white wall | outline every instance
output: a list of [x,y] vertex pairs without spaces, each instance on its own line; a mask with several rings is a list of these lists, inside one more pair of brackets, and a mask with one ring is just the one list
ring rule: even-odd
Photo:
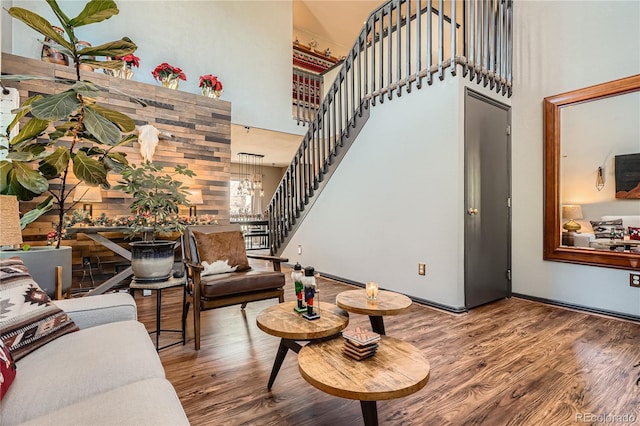
[[[463,82],[448,77],[443,84],[436,80],[433,87],[373,108],[371,118],[285,251],[292,262],[298,259],[295,248],[302,243],[301,263],[314,265],[319,270],[360,282],[378,280],[385,287],[456,308],[464,306],[462,224],[459,213],[463,205],[462,121],[448,114],[455,110],[462,117]],[[512,173],[513,197],[512,222],[513,292],[600,309],[640,316],[640,292],[628,286],[628,271],[542,261],[543,216],[543,134],[542,101],[544,97],[638,73],[640,69],[640,38],[636,27],[640,17],[640,2],[616,2],[616,8],[607,7],[606,2],[554,2],[524,1],[515,3],[514,22],[514,95],[510,100],[498,98],[512,107]],[[418,261],[427,263],[427,277],[418,277],[416,271]],[[415,124],[410,130],[397,125],[401,118]],[[437,107],[428,97],[439,97],[441,103]],[[488,94],[487,89],[472,85],[475,89]],[[457,89],[458,99],[449,98]]]
[[[122,0],[116,2],[121,12],[107,21],[78,29],[77,36],[95,45],[127,35],[140,47],[136,54],[141,58],[141,67],[135,70],[134,80],[155,84],[151,72],[159,63],[166,62],[183,69],[187,76],[187,82],[180,82],[180,91],[199,93],[199,76],[205,74],[218,75],[224,85],[223,99],[232,101],[232,123],[301,135],[301,127],[296,125],[291,115],[291,66],[292,4],[290,0],[198,1],[185,0],[163,1]],[[34,58],[40,58],[41,45],[37,40],[39,34],[16,20],[13,26],[13,41],[9,53]],[[13,5],[31,10],[45,17],[55,26],[58,22],[45,1],[24,1],[14,0]],[[65,0],[58,3],[68,16],[76,16],[86,2]],[[2,7],[10,6],[9,2],[2,0]],[[6,31],[3,19],[3,40]]]
[[[463,169],[462,140],[457,121],[460,85],[459,80],[448,78],[443,83],[422,89],[372,108],[369,120],[283,253],[293,263],[298,260],[301,264],[314,266],[317,270],[359,282],[378,281],[382,287],[454,307],[464,307],[461,241],[462,237],[462,207]],[[427,263],[427,276],[417,276],[418,262]],[[409,127],[397,125],[400,121],[415,123]],[[302,244],[302,256],[297,256],[297,247]],[[428,98],[438,98],[441,102],[430,102]]]
[[574,1],[568,2],[520,1],[514,3],[514,83],[512,103],[513,107],[513,291],[519,293],[617,312],[640,315],[640,291],[629,286],[629,271],[542,261],[543,217],[543,119],[542,101],[544,97],[640,73],[640,35],[637,24],[640,20],[640,3],[636,1],[617,1],[614,8],[608,1]]

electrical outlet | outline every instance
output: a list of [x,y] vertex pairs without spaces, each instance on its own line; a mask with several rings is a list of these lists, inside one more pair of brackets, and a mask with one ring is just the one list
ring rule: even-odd
[[423,263],[419,263],[418,266],[418,274],[423,276],[426,275],[426,265]]
[[630,275],[630,286],[640,288],[640,274],[636,274],[632,273]]
[[301,255],[302,253],[302,245],[298,245],[297,251],[298,255]]

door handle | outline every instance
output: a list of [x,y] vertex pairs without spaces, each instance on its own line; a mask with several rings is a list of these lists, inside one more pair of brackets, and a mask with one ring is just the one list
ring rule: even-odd
[[467,214],[471,216],[479,214],[478,213],[478,209],[474,208],[468,208],[467,210]]

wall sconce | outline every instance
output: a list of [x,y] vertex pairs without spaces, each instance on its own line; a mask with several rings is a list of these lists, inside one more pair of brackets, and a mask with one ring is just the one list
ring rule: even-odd
[[193,217],[197,216],[197,210],[196,205],[200,205],[204,204],[201,189],[188,189],[186,198],[190,205],[189,208],[189,217]]
[[605,184],[604,178],[603,175],[603,167],[599,166],[597,170],[596,187],[598,191],[601,191],[603,188]]
[[582,219],[583,215],[582,210],[580,205],[562,205],[562,217],[569,220],[563,226],[564,229],[570,232],[578,231],[582,226],[576,222],[575,223],[575,219]]
[[22,237],[19,212],[19,205],[16,196],[6,195],[0,195],[0,222],[2,223],[2,227],[0,230],[0,246],[15,246],[19,245],[23,242]]
[[92,217],[93,216],[92,203],[98,202],[102,202],[101,189],[99,186],[91,187],[84,184],[78,184],[75,189],[73,201],[76,202],[83,202],[83,210],[88,212],[89,216]]

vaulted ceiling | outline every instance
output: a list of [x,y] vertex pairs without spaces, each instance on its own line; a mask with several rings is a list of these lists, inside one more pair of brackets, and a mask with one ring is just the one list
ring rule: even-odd
[[[293,28],[292,41],[299,37],[301,43],[307,45],[312,38],[318,41],[318,50],[324,50],[329,46],[333,56],[342,56],[351,48],[365,20],[371,11],[382,3],[378,0],[293,0]],[[231,161],[236,162],[238,153],[245,152],[260,154],[264,155],[264,165],[271,166],[284,167],[289,165],[294,153],[303,138],[299,135],[290,134],[261,129],[249,128],[239,125],[231,125],[231,148],[232,152]]]

